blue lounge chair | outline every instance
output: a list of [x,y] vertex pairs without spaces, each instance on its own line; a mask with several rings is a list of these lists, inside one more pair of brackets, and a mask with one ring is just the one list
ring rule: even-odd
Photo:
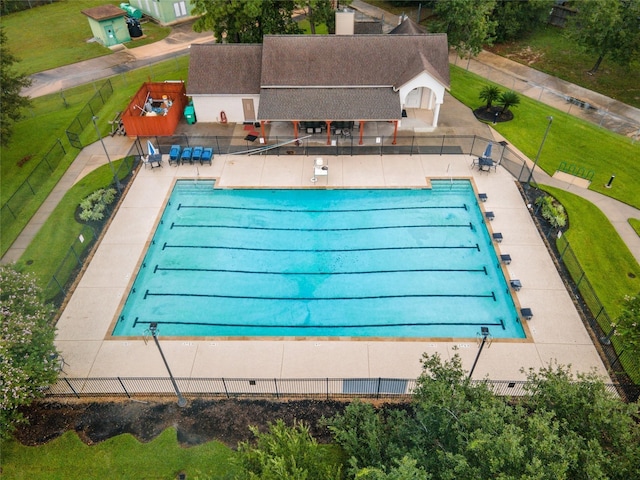
[[181,147],[178,145],[172,145],[170,149],[169,156],[169,165],[174,164],[178,165],[180,157],[181,151]]
[[203,150],[203,146],[195,146],[193,150],[192,159],[192,163],[195,163],[196,161],[201,162],[201,158]]
[[193,151],[192,147],[184,147],[186,148],[182,151],[181,158],[181,164],[183,164],[187,162],[192,163],[192,151]]
[[204,149],[201,158],[200,156],[200,161],[201,165],[205,163],[209,163],[210,165],[212,164],[213,152],[213,148],[209,147]]

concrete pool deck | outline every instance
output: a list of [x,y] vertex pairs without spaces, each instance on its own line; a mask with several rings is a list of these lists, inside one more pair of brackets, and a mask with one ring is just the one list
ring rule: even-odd
[[[472,178],[479,192],[487,193],[488,199],[482,206],[496,215],[489,227],[503,235],[503,241],[497,245],[499,252],[509,254],[513,260],[506,267],[508,278],[521,280],[523,288],[515,294],[516,303],[533,311],[533,318],[525,323],[530,333],[527,340],[497,340],[483,350],[474,372],[474,379],[487,377],[493,380],[524,380],[528,369],[539,369],[552,363],[571,364],[575,372],[595,371],[608,381],[606,370],[560,278],[511,175],[500,167],[494,172],[480,172],[470,167],[471,157],[466,155],[362,156],[328,157],[329,175],[312,184],[314,156],[215,156],[211,166],[169,166],[165,157],[164,168],[140,169],[129,190],[58,322],[56,344],[65,361],[63,376],[76,378],[99,377],[167,377],[166,369],[153,343],[138,339],[109,337],[113,323],[119,312],[175,180],[182,178],[216,179],[216,188],[250,187],[257,188],[375,188],[426,187],[428,178]],[[458,352],[466,369],[470,369],[478,351],[476,340],[439,339],[394,341],[358,339],[225,340],[163,337],[160,330],[158,339],[175,377],[238,378],[416,378],[421,372],[420,359],[423,353],[437,353],[446,360]]]

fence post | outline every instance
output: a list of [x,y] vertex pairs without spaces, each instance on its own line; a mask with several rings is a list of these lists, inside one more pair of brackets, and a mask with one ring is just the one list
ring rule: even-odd
[[64,378],[65,381],[71,390],[79,400],[80,396],[73,387],[67,378]]
[[226,383],[224,378],[222,378],[222,381],[225,392],[227,398],[230,398],[229,395],[228,389],[227,388]]
[[326,381],[326,399],[329,400],[329,379],[327,376]]
[[379,399],[380,397],[380,391],[381,381],[381,377],[378,377],[378,381],[377,388],[376,398]]
[[279,394],[278,389],[277,378],[274,378],[274,382],[276,394],[276,398],[279,399]]
[[124,384],[121,379],[122,378],[118,376],[117,378],[124,391],[128,398],[132,398],[131,397],[128,392]]

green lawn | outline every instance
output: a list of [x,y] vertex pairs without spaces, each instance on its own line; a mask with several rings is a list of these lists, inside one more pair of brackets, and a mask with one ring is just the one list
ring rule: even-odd
[[182,472],[186,473],[188,479],[194,479],[200,474],[202,478],[231,479],[239,472],[232,460],[235,454],[233,450],[216,441],[186,448],[179,445],[176,430],[170,427],[149,443],[142,443],[129,434],[117,436],[92,446],[88,446],[81,441],[75,432],[67,432],[60,437],[42,446],[34,447],[24,446],[14,441],[2,442],[2,478],[8,480],[53,480],[80,479],[84,480],[125,479],[174,479]]
[[[2,205],[25,180],[50,148],[60,139],[67,153],[59,166],[46,180],[43,185],[33,185],[37,195],[28,197],[18,220],[9,227],[4,226],[0,232],[0,254],[4,254],[76,157],[79,151],[71,146],[65,136],[65,130],[103,81],[94,84],[85,85],[64,91],[64,96],[57,93],[33,99],[33,107],[24,119],[16,123],[13,140],[9,148],[2,148],[0,159],[0,179]],[[98,113],[97,122],[102,135],[108,134],[109,128],[108,120],[125,107],[144,81],[186,80],[188,68],[188,56],[183,56],[165,62],[122,74],[111,78],[114,92],[108,101]],[[80,138],[84,145],[98,140],[93,125],[89,124]],[[21,160],[28,156],[32,158],[21,166]]]
[[[80,12],[86,9],[110,3],[117,6],[122,2],[115,1],[107,2],[99,0],[62,0],[57,2],[11,14],[1,18],[7,37],[7,47],[20,61],[16,69],[27,74],[35,73],[112,53],[110,49],[95,42],[87,42],[93,35],[86,16]],[[131,48],[155,42],[165,38],[172,30],[147,21],[142,26],[144,37],[127,43],[126,47]]]
[[[605,215],[592,203],[572,193],[546,186],[542,188],[562,203],[569,214],[569,228],[562,237],[562,242],[568,241],[571,246],[588,278],[611,317],[616,318],[621,312],[622,302],[625,295],[633,295],[640,292],[640,266],[626,245],[621,239]],[[603,325],[607,333],[611,326]]]
[[[547,117],[552,115],[554,119],[540,156],[538,166],[551,175],[557,170],[561,162],[565,162],[595,172],[590,189],[614,198],[640,209],[640,189],[637,182],[640,177],[640,143],[633,144],[630,139],[579,119],[537,101],[521,95],[519,105],[512,108],[514,120],[492,126],[519,150],[531,159],[535,158],[548,124]],[[485,79],[456,66],[451,66],[451,94],[473,110],[484,104],[478,97],[483,86],[493,84]],[[613,188],[607,189],[605,185],[612,174],[616,174],[616,182]],[[497,85],[503,91],[507,90]]]

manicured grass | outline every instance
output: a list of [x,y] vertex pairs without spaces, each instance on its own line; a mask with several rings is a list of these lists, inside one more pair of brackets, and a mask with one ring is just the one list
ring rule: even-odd
[[[109,165],[104,165],[82,179],[67,192],[27,248],[17,264],[19,269],[27,269],[35,274],[38,283],[44,290],[61,264],[62,260],[83,230],[85,224],[78,223],[75,219],[75,212],[81,200],[96,190],[109,186],[113,177]],[[84,246],[88,246],[93,237],[85,238]],[[122,161],[114,161],[114,168],[118,168]],[[48,298],[52,296],[50,292],[46,292]],[[83,252],[77,251],[78,256]],[[85,231],[84,236],[88,236]]]
[[[111,50],[96,42],[87,42],[93,35],[86,16],[80,12],[86,9],[110,3],[117,6],[121,3],[117,1],[107,2],[99,0],[62,0],[57,2],[11,14],[3,17],[2,21],[8,41],[8,48],[20,61],[16,69],[27,74],[31,74],[101,56],[111,54]],[[142,24],[144,38],[134,40],[126,44],[126,48],[132,48],[161,40],[169,34],[172,29],[149,22]]]
[[[563,252],[568,241],[581,267],[607,312],[611,321],[615,321],[622,311],[622,305],[625,295],[636,295],[640,290],[640,266],[606,217],[595,205],[580,197],[569,192],[545,186],[541,188],[562,203],[569,214],[569,228],[561,238],[556,241],[560,251]],[[637,376],[640,371],[640,361],[632,356],[627,355],[622,358],[622,366],[635,382],[640,382]],[[604,315],[597,318],[604,332],[608,334],[611,330],[611,326]],[[611,338],[617,352],[621,352],[625,349],[620,337],[615,336]],[[573,278],[577,283],[581,278]],[[573,272],[574,277],[581,274]]]
[[[0,255],[5,253],[78,154],[78,150],[70,145],[64,131],[104,81],[65,90],[62,94],[53,94],[33,99],[33,107],[26,117],[15,125],[13,140],[9,148],[2,148],[0,159],[0,178],[2,205],[25,180],[48,151],[59,139],[67,153],[57,168],[47,178],[44,185],[34,185],[35,195],[26,202],[18,219],[9,228],[4,227],[0,233]],[[97,122],[102,135],[107,135],[110,128],[108,121],[115,116],[116,112],[125,108],[131,98],[145,81],[183,80],[187,79],[188,63],[188,56],[184,56],[112,77],[113,94],[97,114],[99,118]],[[98,140],[92,123],[89,123],[81,137],[82,144],[88,144]],[[18,165],[25,156],[31,156],[30,160],[21,167]]]
[[235,452],[221,443],[216,441],[186,448],[180,446],[177,440],[177,431],[170,427],[149,443],[142,443],[129,434],[117,436],[95,445],[88,446],[81,441],[75,432],[67,432],[60,437],[42,446],[34,447],[24,446],[14,441],[4,442],[2,446],[2,478],[8,480],[46,480],[81,479],[85,480],[122,479],[174,479],[182,472],[186,473],[188,478],[203,478],[230,479],[240,472],[232,462]]
[[[622,303],[625,295],[633,295],[640,291],[640,266],[626,245],[621,239],[605,215],[592,203],[572,193],[546,186],[540,187],[561,202],[569,214],[569,228],[560,240],[569,242],[588,278],[611,317],[615,318],[621,313]],[[609,330],[610,326],[606,326],[605,331]]]
[[630,218],[632,219],[628,219],[629,224],[630,224],[636,233],[640,236],[640,219],[636,219]]
[[[640,189],[637,182],[640,177],[640,163],[636,159],[640,158],[640,144],[632,144],[630,139],[594,125],[524,96],[520,95],[520,104],[513,108],[514,120],[492,126],[518,149],[531,159],[535,159],[548,125],[547,116],[553,116],[553,121],[540,156],[538,166],[551,175],[556,171],[562,162],[595,172],[590,188],[640,209]],[[483,86],[494,84],[478,76],[459,67],[451,66],[451,94],[473,110],[484,104],[478,97]],[[604,187],[612,174],[616,174],[616,183],[614,188],[608,189]],[[503,92],[507,89],[497,85]]]

